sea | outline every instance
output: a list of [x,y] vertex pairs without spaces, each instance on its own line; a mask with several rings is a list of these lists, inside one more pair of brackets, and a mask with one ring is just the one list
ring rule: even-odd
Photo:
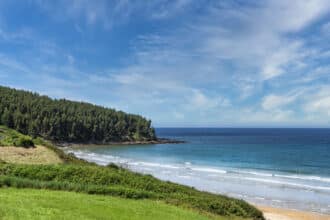
[[157,128],[156,132],[158,137],[186,141],[179,144],[165,144],[106,146],[75,148],[66,149],[79,157],[103,165],[114,163],[139,173],[150,174],[160,179],[187,185],[205,191],[222,194],[245,200],[253,204],[317,212],[326,214],[330,214],[330,129],[256,128]]

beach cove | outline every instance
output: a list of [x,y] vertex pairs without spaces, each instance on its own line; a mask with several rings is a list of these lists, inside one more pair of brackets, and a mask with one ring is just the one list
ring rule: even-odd
[[[153,175],[157,178],[191,186],[201,190],[222,194],[248,201],[259,206],[284,209],[299,210],[330,215],[330,187],[329,168],[327,164],[329,141],[329,130],[278,129],[165,129],[157,129],[158,136],[186,141],[186,143],[171,145],[172,144],[156,145],[96,147],[70,150],[78,157],[103,165],[110,163],[115,163],[134,171]],[[318,154],[318,161],[313,157]]]

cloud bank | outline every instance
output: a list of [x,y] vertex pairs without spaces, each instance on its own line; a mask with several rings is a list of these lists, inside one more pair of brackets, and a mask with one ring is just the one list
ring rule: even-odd
[[[0,76],[1,84],[38,91],[52,96],[83,100],[136,113],[143,114],[152,119],[156,126],[256,126],[329,127],[330,87],[330,47],[327,43],[330,39],[329,17],[330,5],[327,0],[292,1],[276,0],[243,2],[239,1],[208,2],[184,0],[170,1],[161,0],[146,2],[122,0],[114,1],[85,1],[71,0],[54,2],[44,1],[31,1],[26,7],[35,8],[45,20],[45,23],[26,22],[14,28],[9,28],[15,19],[4,15],[0,19]],[[48,26],[52,27],[47,35],[42,30]],[[0,7],[0,9],[13,7],[14,3]],[[7,51],[8,44],[13,47],[13,51]]]

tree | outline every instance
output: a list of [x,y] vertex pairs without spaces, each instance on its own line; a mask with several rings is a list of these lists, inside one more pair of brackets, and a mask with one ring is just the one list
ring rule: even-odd
[[7,108],[5,108],[2,114],[1,120],[2,124],[6,125],[8,127],[13,128],[14,126],[13,118],[11,113],[10,112]]
[[33,136],[40,136],[52,140],[70,142],[92,142],[103,143],[115,141],[148,140],[152,140],[156,139],[154,130],[151,126],[151,122],[138,115],[130,114],[112,109],[94,105],[87,103],[70,101],[63,99],[58,100],[50,98],[46,96],[41,96],[35,93],[12,89],[0,86],[0,123],[26,134]]

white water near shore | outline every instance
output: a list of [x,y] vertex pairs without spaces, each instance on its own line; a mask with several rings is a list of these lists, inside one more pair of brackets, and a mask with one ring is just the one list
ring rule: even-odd
[[263,205],[277,207],[311,211],[327,214],[330,214],[330,178],[311,175],[303,175],[275,172],[264,171],[259,170],[204,166],[194,164],[188,161],[183,163],[167,163],[152,161],[153,162],[96,153],[85,149],[68,149],[68,151],[73,153],[78,157],[102,165],[106,165],[110,163],[114,163],[123,167],[139,173],[150,174],[160,179],[174,182],[194,187],[200,190],[223,194],[233,197],[242,199],[258,205]]

